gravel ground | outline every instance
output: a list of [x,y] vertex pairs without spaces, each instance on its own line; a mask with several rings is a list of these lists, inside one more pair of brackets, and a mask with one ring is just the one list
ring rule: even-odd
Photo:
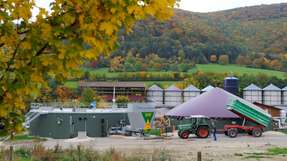
[[[186,140],[180,139],[176,136],[163,139],[147,139],[136,137],[113,136],[104,138],[85,138],[63,139],[49,139],[41,144],[48,148],[52,148],[58,144],[63,148],[67,148],[76,147],[77,145],[81,145],[85,147],[101,151],[113,148],[119,151],[121,151],[127,154],[149,154],[159,150],[167,151],[170,156],[175,160],[183,161],[190,160],[196,160],[196,153],[201,150],[203,161],[230,161],[251,160],[270,161],[268,160],[277,161],[287,161],[287,156],[272,156],[272,158],[262,158],[258,159],[246,158],[248,156],[253,155],[249,153],[255,153],[266,152],[267,148],[278,147],[287,147],[287,135],[276,132],[266,132],[261,138],[255,138],[251,136],[244,135],[240,135],[236,138],[230,138],[223,135],[218,135],[218,141],[213,141],[212,137],[205,139],[200,139],[193,137]],[[15,142],[13,146],[20,147],[32,146],[38,143],[30,142]],[[6,148],[13,143],[6,142],[1,144],[0,146]]]

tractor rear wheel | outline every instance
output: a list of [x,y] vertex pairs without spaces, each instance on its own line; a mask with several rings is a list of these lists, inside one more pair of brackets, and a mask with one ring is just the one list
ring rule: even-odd
[[199,126],[201,127],[198,127],[196,134],[199,138],[207,138],[209,135],[209,131],[208,127],[203,126]]
[[228,129],[227,133],[229,137],[233,138],[237,137],[238,131],[236,128],[230,128],[232,129]]
[[180,138],[184,139],[188,139],[190,134],[188,131],[184,131],[180,133]]
[[262,136],[262,130],[258,128],[256,128],[252,130],[252,134],[254,137],[258,137]]

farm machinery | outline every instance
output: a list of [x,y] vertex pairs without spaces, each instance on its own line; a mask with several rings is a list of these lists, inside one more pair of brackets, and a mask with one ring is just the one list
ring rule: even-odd
[[[224,126],[224,134],[232,138],[235,138],[239,132],[243,132],[253,136],[258,137],[262,136],[263,130],[270,125],[271,121],[270,115],[260,109],[254,108],[251,104],[245,103],[239,100],[235,100],[229,105],[228,106],[228,110],[229,110],[235,113],[242,118],[243,118],[243,122],[242,125],[237,125],[233,124],[227,125]],[[256,125],[251,126],[245,125],[246,121],[247,120],[248,120],[254,123]]]
[[[228,124],[224,125],[224,132],[226,136],[233,138],[237,137],[238,133],[246,133],[252,136],[257,137],[262,136],[264,129],[270,125],[272,120],[270,115],[261,109],[254,105],[248,102],[243,100],[235,99],[228,105],[227,109],[236,114],[243,119],[243,123],[241,125],[235,124]],[[185,117],[183,122],[178,125],[178,136],[183,139],[188,139],[189,135],[194,134],[199,138],[208,138],[209,134],[212,127],[211,124],[211,120],[207,117],[203,116],[199,116],[193,115],[195,116]],[[247,125],[247,121],[250,123]]]
[[178,136],[183,139],[188,139],[188,138],[190,134],[194,134],[199,138],[206,138],[209,136],[211,124],[210,119],[207,117],[199,115],[195,116],[192,116],[184,118],[185,123],[178,125]]

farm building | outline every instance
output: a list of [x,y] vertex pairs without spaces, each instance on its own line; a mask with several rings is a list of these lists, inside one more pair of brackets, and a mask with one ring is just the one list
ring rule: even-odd
[[283,105],[287,105],[287,86],[283,88],[282,91],[282,103]]
[[255,102],[262,103],[263,98],[262,97],[262,89],[257,86],[254,84],[250,84],[249,86],[243,89],[243,98],[248,101],[252,103]]
[[157,105],[155,106],[162,106],[163,104],[163,89],[156,85],[152,85],[152,86],[148,88],[147,93],[147,99],[148,101],[153,102]]
[[276,86],[272,84],[269,85],[263,89],[263,100],[264,104],[269,105],[281,105],[281,89]]
[[280,117],[281,113],[281,108],[280,108],[273,106],[262,104],[263,103],[254,102],[255,105],[261,108],[271,115],[273,118],[276,117]]
[[145,120],[142,116],[146,113],[153,114],[150,118],[150,122],[151,124],[154,116],[155,108],[150,104],[145,104],[144,106],[140,104],[129,104],[128,109],[96,109],[74,108],[61,108],[45,107],[41,107],[37,109],[32,109],[26,116],[26,120],[25,124],[28,129],[30,135],[36,136],[53,138],[60,139],[71,138],[79,136],[79,134],[84,133],[89,137],[106,137],[111,127],[118,127],[122,125],[132,125],[133,129],[144,128]]
[[202,93],[207,92],[213,89],[214,89],[214,87],[210,85],[207,86],[201,90]]
[[182,103],[183,102],[182,95],[182,90],[173,85],[171,86],[166,89],[165,88],[164,97],[164,102],[165,106],[168,106],[173,107]]
[[[242,124],[243,120],[242,118],[241,118],[236,114],[232,112],[227,109],[229,104],[236,100],[239,100],[250,106],[257,109],[264,113],[266,113],[265,111],[254,105],[220,88],[216,88],[204,93],[199,96],[184,103],[175,107],[175,108],[171,110],[166,113],[166,116],[175,117],[184,117],[194,115],[201,115],[217,119],[217,125],[216,125],[219,129],[223,129],[224,124],[232,124],[230,123],[234,122],[237,124]],[[248,121],[247,120],[246,124],[253,124],[252,122]]]
[[192,85],[189,85],[188,87],[183,90],[183,96],[184,102],[188,101],[188,100],[197,96],[200,95],[201,91],[197,88]]
[[94,89],[98,95],[102,95],[105,100],[110,101],[113,99],[113,95],[115,92],[115,96],[128,96],[131,101],[142,101],[145,99],[146,93],[146,89],[144,83],[140,82],[81,82],[80,81],[79,86],[81,89],[88,88]]

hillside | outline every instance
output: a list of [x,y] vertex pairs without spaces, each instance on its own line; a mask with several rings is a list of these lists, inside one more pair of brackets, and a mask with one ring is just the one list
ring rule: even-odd
[[154,53],[164,58],[173,58],[184,54],[185,58],[195,63],[209,63],[209,59],[212,54],[218,56],[225,54],[229,56],[230,63],[237,63],[238,55],[242,56],[242,59],[249,61],[241,63],[249,66],[253,66],[261,68],[274,68],[278,70],[287,70],[287,63],[282,58],[287,51],[286,42],[287,44],[287,4],[276,4],[272,5],[265,5],[241,8],[217,12],[205,13],[195,13],[177,9],[174,16],[170,21],[164,22],[159,22],[151,19],[137,23],[132,34],[122,35],[120,41],[118,49],[112,55],[125,55],[130,51],[143,57],[152,53]]

